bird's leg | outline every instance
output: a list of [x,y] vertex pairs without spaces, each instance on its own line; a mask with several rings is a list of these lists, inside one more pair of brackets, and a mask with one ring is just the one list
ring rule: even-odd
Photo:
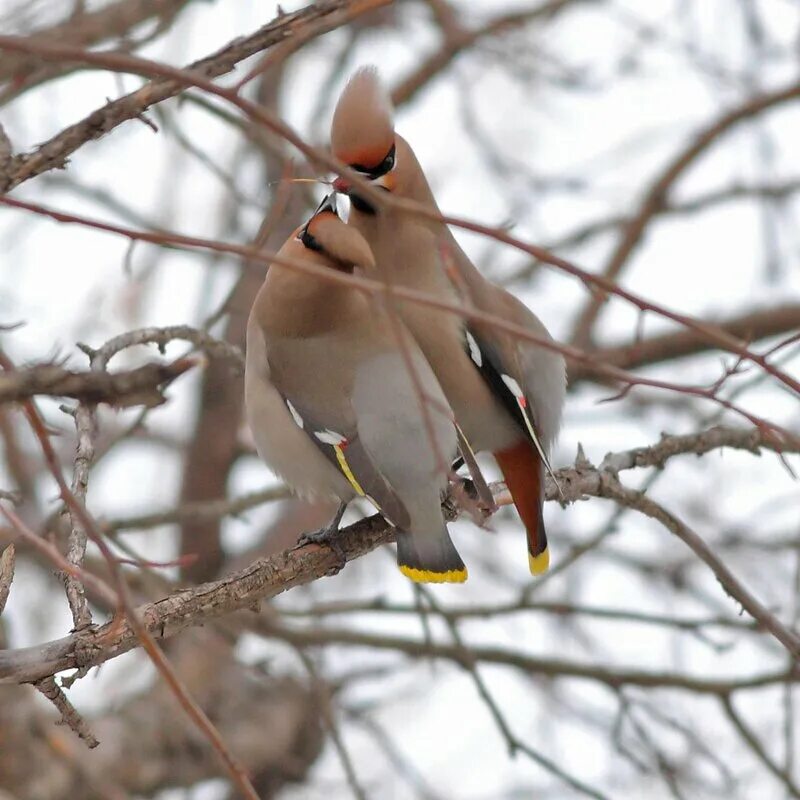
[[312,532],[305,533],[298,538],[297,547],[301,547],[308,544],[327,545],[334,553],[337,557],[340,563],[337,573],[346,563],[346,557],[343,549],[338,541],[339,526],[348,504],[347,502],[341,502],[331,521],[324,527]]
[[472,481],[464,480],[464,484],[471,483],[475,490],[479,507],[486,516],[492,515],[497,509],[492,493],[484,477],[475,457],[473,450],[460,427],[456,424],[456,430],[459,447],[460,459],[462,464],[466,464]]

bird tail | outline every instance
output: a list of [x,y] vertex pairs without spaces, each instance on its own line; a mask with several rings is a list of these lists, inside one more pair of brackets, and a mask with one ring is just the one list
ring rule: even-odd
[[543,517],[543,474],[541,457],[532,444],[526,440],[514,446],[494,453],[495,457],[504,477],[507,486],[527,533],[529,569],[533,575],[543,574],[549,567],[549,553]]
[[443,524],[441,530],[434,535],[414,533],[398,530],[396,535],[398,567],[403,574],[414,582],[431,583],[461,583],[467,580],[468,575],[466,567],[452,541],[446,528]]

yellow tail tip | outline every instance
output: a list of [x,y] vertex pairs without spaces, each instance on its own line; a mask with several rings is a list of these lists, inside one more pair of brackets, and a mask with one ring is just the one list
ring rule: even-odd
[[459,570],[451,570],[443,572],[439,572],[414,568],[406,565],[399,565],[400,572],[415,583],[462,583],[466,581],[468,577],[468,573],[466,567]]
[[545,548],[541,553],[535,556],[529,553],[528,556],[529,564],[529,568],[532,575],[539,575],[544,573],[548,570],[550,563],[549,548]]

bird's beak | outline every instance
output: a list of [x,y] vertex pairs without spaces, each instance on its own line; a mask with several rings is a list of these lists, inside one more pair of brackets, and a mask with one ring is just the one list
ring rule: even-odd
[[333,183],[333,187],[334,191],[343,194],[348,195],[350,191],[350,185],[346,178],[341,177],[337,177]]
[[[391,192],[395,187],[395,180],[392,171],[382,176],[369,181],[372,186],[385,189]],[[347,179],[342,177],[337,177],[333,182],[333,187],[334,191],[346,195],[350,195],[353,187]]]
[[338,212],[336,202],[336,196],[335,192],[332,192],[323,199],[313,216],[317,215],[324,212],[328,212],[338,216]]

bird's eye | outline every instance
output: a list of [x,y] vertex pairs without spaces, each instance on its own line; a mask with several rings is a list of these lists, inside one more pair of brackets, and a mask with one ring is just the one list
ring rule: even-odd
[[322,252],[323,248],[316,238],[311,234],[309,232],[307,227],[304,227],[299,236],[300,240],[307,249],[318,252]]
[[394,167],[396,150],[394,145],[386,157],[376,169],[380,176],[388,172]]
[[359,164],[350,164],[351,168],[363,174],[370,179],[373,180],[383,176],[394,168],[396,159],[396,147],[394,143],[386,156],[377,166],[369,167]]

